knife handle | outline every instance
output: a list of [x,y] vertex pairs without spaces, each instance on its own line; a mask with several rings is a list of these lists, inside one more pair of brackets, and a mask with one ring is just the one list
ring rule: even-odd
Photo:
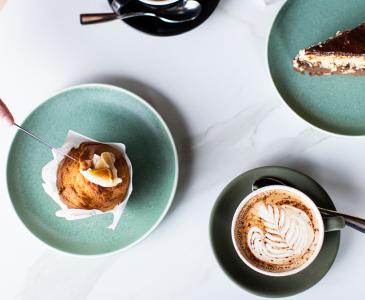
[[7,124],[8,126],[12,126],[14,123],[14,119],[11,113],[3,101],[0,98],[0,120]]

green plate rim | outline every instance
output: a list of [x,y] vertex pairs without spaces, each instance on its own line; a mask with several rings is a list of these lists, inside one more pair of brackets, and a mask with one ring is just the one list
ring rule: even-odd
[[312,128],[328,135],[345,138],[352,138],[363,139],[365,136],[365,132],[362,134],[352,134],[340,133],[323,128],[312,123],[308,120],[302,116],[288,104],[277,88],[272,74],[269,60],[270,52],[270,43],[272,35],[273,27],[275,26],[282,11],[290,1],[295,1],[293,0],[285,0],[281,5],[278,10],[272,23],[268,34],[266,38],[266,53],[265,57],[266,63],[266,67],[270,76],[270,80],[273,87],[280,100],[288,110],[301,120],[308,124]]
[[[292,168],[283,166],[272,165],[268,165],[255,168],[249,169],[237,175],[229,181],[218,195],[212,208],[209,218],[209,228],[208,226],[209,234],[210,248],[213,253],[214,257],[220,268],[226,276],[240,288],[246,292],[257,297],[265,298],[270,299],[275,299],[293,297],[297,295],[301,294],[311,288],[315,285],[325,277],[332,267],[337,257],[340,245],[341,239],[341,232],[339,232],[339,239],[337,249],[330,266],[321,279],[312,286],[304,290],[292,295],[284,296],[270,297],[266,295],[255,293],[248,289],[244,287],[228,272],[222,264],[215,250],[213,243],[213,216],[216,210],[218,205],[218,201],[221,197],[231,186],[240,176],[250,171],[254,171],[262,169],[272,168],[276,168],[285,169],[290,171],[294,171],[302,175],[308,179],[318,184],[327,196],[331,199],[326,190],[314,179],[308,175],[302,172]],[[332,200],[331,200],[334,208],[337,210]]]
[[21,132],[16,132],[11,143],[8,153],[6,167],[6,190],[11,203],[12,208],[18,218],[18,220],[27,231],[30,232],[33,238],[48,248],[54,251],[72,256],[85,258],[94,257],[103,257],[112,255],[126,251],[144,240],[153,232],[166,216],[173,202],[177,189],[179,178],[179,158],[175,142],[170,130],[161,116],[154,107],[141,97],[134,93],[126,89],[109,84],[99,83],[88,83],[84,84],[80,84],[61,89],[53,93],[44,100],[32,110],[30,114],[23,120],[22,124],[28,120],[38,109],[50,101],[55,101],[54,98],[63,93],[74,90],[86,88],[96,88],[109,89],[124,93],[132,97],[138,101],[154,114],[161,123],[169,138],[172,147],[175,160],[175,177],[169,200],[164,210],[158,219],[149,230],[138,239],[129,245],[113,251],[95,254],[86,254],[74,253],[59,249],[49,244],[33,233],[24,223],[14,206],[13,201],[11,198],[9,188],[10,183],[9,175],[10,177],[8,166],[10,157],[9,155],[13,148],[14,144],[15,138]]

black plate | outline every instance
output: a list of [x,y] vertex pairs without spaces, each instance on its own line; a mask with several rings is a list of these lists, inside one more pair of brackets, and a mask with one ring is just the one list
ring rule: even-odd
[[[176,24],[172,24],[164,22],[156,18],[148,17],[143,17],[124,20],[124,22],[137,29],[148,34],[159,36],[169,36],[181,34],[195,28],[204,22],[213,12],[217,6],[220,0],[199,0],[202,6],[202,11],[199,17],[195,20],[184,23]],[[116,13],[134,12],[137,11],[142,11],[146,10],[146,5],[138,1],[130,1]],[[108,0],[110,4],[113,0]]]

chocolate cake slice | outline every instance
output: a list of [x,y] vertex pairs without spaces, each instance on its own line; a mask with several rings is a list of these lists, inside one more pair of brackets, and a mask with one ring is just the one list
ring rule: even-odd
[[365,76],[365,22],[354,28],[354,29],[342,32],[337,32],[336,36],[309,48],[300,51],[293,61],[294,70],[303,74],[306,72],[310,75],[327,75],[336,74]]

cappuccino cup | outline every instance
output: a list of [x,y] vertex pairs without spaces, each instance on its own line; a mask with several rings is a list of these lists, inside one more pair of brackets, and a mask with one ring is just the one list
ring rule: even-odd
[[297,189],[280,185],[273,185],[256,190],[244,198],[237,208],[232,221],[231,234],[234,247],[238,255],[244,263],[252,269],[262,274],[270,276],[287,276],[300,272],[309,266],[318,255],[322,247],[325,232],[339,230],[345,226],[344,219],[336,216],[324,218],[313,201],[305,194]]

